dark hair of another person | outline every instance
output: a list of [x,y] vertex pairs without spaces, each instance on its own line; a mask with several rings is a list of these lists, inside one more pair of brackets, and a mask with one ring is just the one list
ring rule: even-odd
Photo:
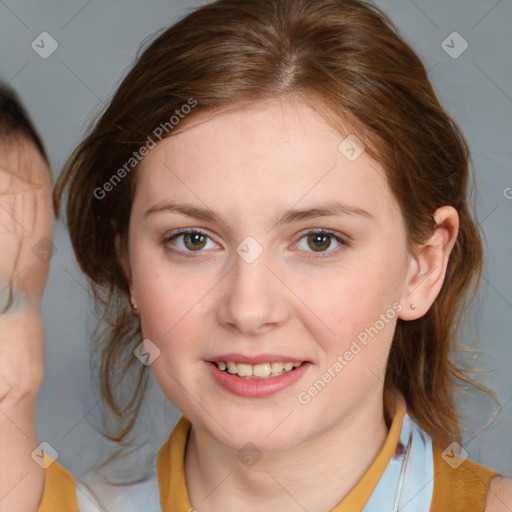
[[32,142],[48,165],[49,161],[41,138],[15,90],[7,84],[0,82],[0,142],[4,142],[6,139],[10,141],[23,137]]

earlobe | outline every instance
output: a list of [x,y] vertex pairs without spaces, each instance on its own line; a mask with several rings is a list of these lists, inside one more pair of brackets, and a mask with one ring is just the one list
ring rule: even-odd
[[[405,320],[415,320],[425,315],[432,305],[441,290],[445,277],[450,255],[456,241],[459,225],[458,212],[452,206],[444,206],[435,211],[434,218],[437,226],[429,240],[418,248],[415,255],[411,257],[411,262],[409,275],[405,284],[405,291],[401,302],[405,306],[398,318]],[[415,307],[409,307],[413,303]]]

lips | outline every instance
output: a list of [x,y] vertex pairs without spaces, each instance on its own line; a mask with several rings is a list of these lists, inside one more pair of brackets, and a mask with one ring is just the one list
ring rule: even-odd
[[309,369],[311,363],[300,358],[274,354],[263,354],[250,356],[239,354],[224,354],[212,358],[205,362],[208,369],[216,383],[226,390],[233,394],[246,397],[261,398],[274,394],[290,386],[299,380]]

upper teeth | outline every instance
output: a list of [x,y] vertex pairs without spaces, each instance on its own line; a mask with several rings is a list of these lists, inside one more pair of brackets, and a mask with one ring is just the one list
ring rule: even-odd
[[302,365],[302,362],[289,362],[285,363],[281,362],[265,363],[253,365],[228,361],[229,362],[217,362],[215,363],[220,370],[227,370],[231,374],[237,374],[238,376],[250,378],[264,378],[272,376],[277,376],[289,371]]

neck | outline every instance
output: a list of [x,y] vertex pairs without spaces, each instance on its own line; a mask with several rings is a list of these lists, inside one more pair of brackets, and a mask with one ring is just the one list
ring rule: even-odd
[[210,512],[220,510],[231,512],[243,510],[248,512],[272,509],[298,511],[320,512],[334,508],[358,482],[381,450],[389,431],[384,415],[382,394],[350,411],[342,421],[321,433],[316,437],[284,451],[266,453],[254,466],[246,467],[240,463],[236,452],[220,444],[205,432],[192,427],[185,456],[185,476],[191,505],[201,512]]

